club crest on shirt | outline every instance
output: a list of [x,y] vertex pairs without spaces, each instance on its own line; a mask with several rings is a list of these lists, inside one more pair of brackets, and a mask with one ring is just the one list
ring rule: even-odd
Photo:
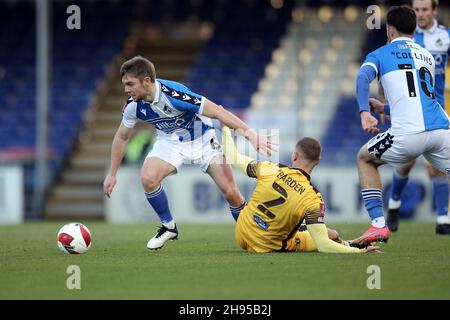
[[221,150],[221,146],[219,142],[214,138],[211,138],[210,143],[211,143],[211,147],[215,150]]
[[169,114],[173,113],[172,112],[172,111],[168,105],[165,105],[163,109],[164,113]]

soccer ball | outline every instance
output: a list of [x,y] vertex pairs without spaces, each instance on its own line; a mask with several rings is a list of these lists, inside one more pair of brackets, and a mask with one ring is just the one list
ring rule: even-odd
[[70,254],[79,254],[87,252],[91,245],[91,234],[87,227],[80,223],[70,223],[65,225],[58,231],[57,238],[57,244],[59,248],[63,253]]

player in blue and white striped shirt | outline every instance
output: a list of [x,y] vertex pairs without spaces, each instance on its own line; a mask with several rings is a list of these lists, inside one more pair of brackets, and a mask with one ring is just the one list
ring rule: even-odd
[[266,136],[257,134],[236,116],[202,96],[195,93],[180,83],[156,78],[155,68],[151,62],[140,55],[125,62],[121,68],[122,82],[129,97],[124,106],[122,120],[112,143],[111,160],[111,167],[104,183],[104,192],[109,198],[116,183],[116,173],[123,157],[128,140],[137,121],[144,121],[156,127],[157,137],[156,143],[144,162],[141,173],[141,181],[148,201],[160,218],[162,226],[154,237],[150,239],[147,245],[148,249],[160,249],[166,241],[178,238],[178,230],[169,208],[169,202],[160,182],[167,176],[176,172],[183,163],[198,164],[203,172],[208,173],[215,182],[230,205],[232,215],[236,219],[245,202],[234,181],[231,168],[225,161],[222,148],[217,138],[211,119],[218,119],[224,124],[234,129],[249,140],[256,149],[270,155],[274,146]]
[[[412,5],[417,17],[417,27],[413,38],[415,42],[428,50],[433,55],[436,64],[435,68],[434,87],[434,91],[436,99],[445,110],[445,70],[450,50],[450,29],[442,25],[439,25],[435,18],[438,4],[436,0],[413,0]],[[426,162],[426,166],[433,185],[433,199],[437,215],[436,234],[450,234],[450,220],[448,216],[449,190],[449,184],[445,174],[436,169]],[[409,173],[416,162],[414,161],[403,167],[394,169],[393,178],[387,221],[388,226],[391,231],[397,231],[399,223],[399,211],[401,204],[400,200],[401,194],[408,181]],[[371,103],[380,108],[382,103],[375,99],[371,99]]]
[[[450,119],[436,99],[434,89],[434,78],[436,62],[431,53],[413,41],[412,37],[416,28],[416,16],[414,11],[407,6],[391,7],[387,14],[387,31],[389,43],[369,54],[360,69],[357,80],[357,98],[359,106],[362,126],[364,130],[377,135],[361,148],[358,155],[358,169],[365,206],[372,220],[372,225],[362,236],[354,240],[355,244],[366,245],[376,241],[388,241],[389,231],[384,218],[381,189],[381,181],[377,167],[387,163],[395,167],[401,167],[422,155],[436,168],[450,176]],[[383,133],[379,133],[378,122],[370,113],[371,109],[369,102],[369,85],[378,75],[389,103],[392,127]]]

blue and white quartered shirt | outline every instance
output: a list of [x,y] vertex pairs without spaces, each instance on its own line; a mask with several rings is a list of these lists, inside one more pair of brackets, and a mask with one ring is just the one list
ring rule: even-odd
[[426,30],[419,27],[416,28],[416,31],[413,37],[415,42],[425,48],[433,55],[436,64],[435,69],[435,91],[436,99],[445,110],[445,72],[446,66],[450,52],[450,29],[442,25],[439,25],[435,19],[432,27]]
[[357,79],[357,94],[360,111],[370,111],[369,102],[369,83],[378,76],[384,89],[385,95],[390,105],[391,123],[391,133],[396,134],[408,134],[439,129],[449,129],[450,120],[444,110],[436,99],[434,87],[435,60],[430,52],[416,43],[410,37],[398,37],[388,44],[370,53],[362,65]]
[[177,140],[181,142],[186,142],[201,138],[204,133],[213,127],[212,119],[201,115],[205,101],[205,97],[192,92],[185,86],[177,82],[159,79],[156,79],[156,90],[154,100],[150,102],[142,100],[138,101],[133,101],[130,97],[127,101],[124,107],[122,121],[123,125],[128,128],[133,128],[139,119],[152,124],[156,129],[158,138],[162,139]]

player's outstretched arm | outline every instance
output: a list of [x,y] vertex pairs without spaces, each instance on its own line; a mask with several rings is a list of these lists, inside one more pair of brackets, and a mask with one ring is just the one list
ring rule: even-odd
[[220,120],[224,125],[236,130],[239,134],[243,136],[251,142],[253,146],[257,151],[270,156],[272,152],[277,151],[277,145],[271,141],[269,137],[265,135],[258,134],[252,129],[244,122],[235,115],[230,112],[207,99],[205,99],[204,105],[201,114],[208,117]]
[[319,252],[330,253],[359,253],[363,252],[360,249],[343,245],[330,239],[329,240],[327,229],[324,223],[318,223],[314,224],[310,224],[306,226],[312,238],[316,244],[317,248]]
[[255,161],[253,158],[240,154],[235,145],[230,130],[227,126],[222,126],[222,143],[226,159],[232,165],[236,167],[244,173],[247,174],[247,169],[249,164]]
[[378,122],[377,119],[370,114],[370,110],[371,110],[369,101],[370,87],[370,83],[375,79],[377,72],[371,65],[363,64],[358,74],[356,84],[356,93],[361,119],[361,123],[362,127],[365,131],[374,134],[381,132],[377,127]]
[[111,150],[111,164],[110,169],[104,181],[103,187],[103,191],[109,198],[111,194],[116,183],[116,174],[125,153],[127,145],[132,133],[132,129],[126,127],[121,123],[114,137]]

